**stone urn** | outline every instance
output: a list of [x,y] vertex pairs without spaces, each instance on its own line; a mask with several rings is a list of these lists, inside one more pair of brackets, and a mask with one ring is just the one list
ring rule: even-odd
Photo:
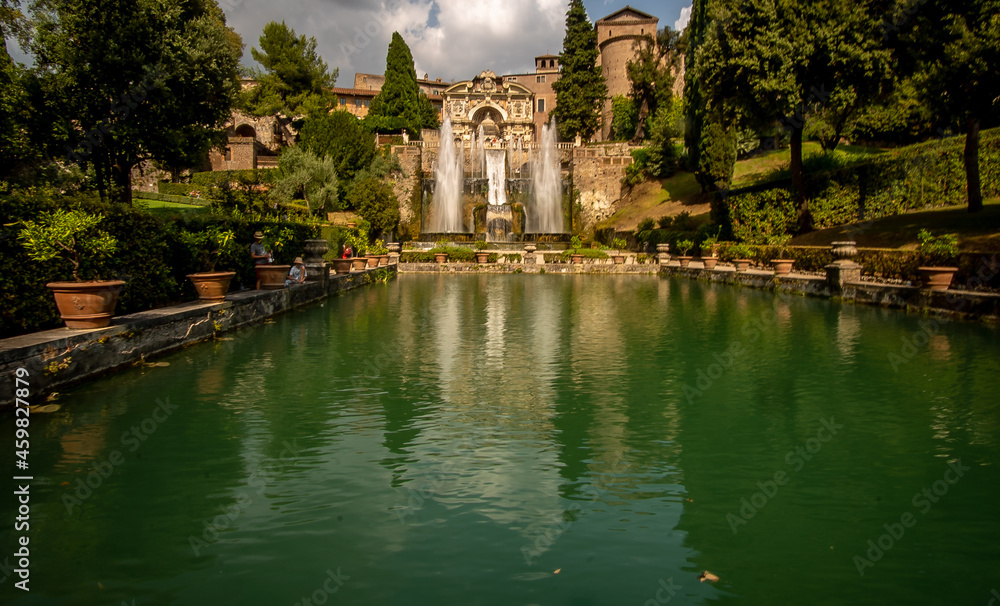
[[193,283],[200,300],[205,301],[223,301],[228,290],[232,279],[236,275],[235,272],[204,272],[200,273],[191,274],[187,276]]
[[657,255],[657,259],[660,264],[664,265],[668,262],[670,258],[669,251],[669,243],[661,243],[656,245]]
[[388,252],[391,253],[397,253],[397,254],[401,252],[401,247],[400,243],[395,242],[387,244]]
[[831,248],[833,254],[837,261],[842,260],[850,260],[858,253],[855,241],[839,241],[832,243]]
[[306,264],[320,264],[324,262],[324,255],[329,251],[329,246],[326,239],[307,239],[304,247],[306,256],[304,260]]
[[45,285],[52,290],[61,317],[69,329],[90,329],[106,327],[111,322],[124,281],[97,281],[93,282],[53,282]]
[[917,268],[920,275],[921,288],[933,291],[945,291],[950,287],[954,273],[958,271],[958,267],[948,267],[944,266],[938,267],[927,266]]
[[532,243],[527,243],[529,244],[525,244],[524,248],[525,252],[529,253],[533,253],[537,250],[537,246],[536,245]]

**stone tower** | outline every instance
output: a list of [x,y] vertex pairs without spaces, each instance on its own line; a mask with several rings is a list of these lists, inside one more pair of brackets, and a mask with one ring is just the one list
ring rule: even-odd
[[631,88],[626,71],[626,64],[635,57],[634,44],[640,37],[649,37],[655,41],[658,24],[658,18],[628,6],[599,20],[594,24],[597,32],[599,53],[598,62],[608,87],[608,97],[605,101],[602,111],[602,125],[599,140],[606,140],[610,138],[612,118],[612,99],[618,95],[628,95]]

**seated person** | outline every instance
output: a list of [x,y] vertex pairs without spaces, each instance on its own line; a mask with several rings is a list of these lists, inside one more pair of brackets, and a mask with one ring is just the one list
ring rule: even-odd
[[306,270],[301,257],[296,257],[285,281],[285,286],[288,287],[296,284],[300,284],[304,283],[306,276]]

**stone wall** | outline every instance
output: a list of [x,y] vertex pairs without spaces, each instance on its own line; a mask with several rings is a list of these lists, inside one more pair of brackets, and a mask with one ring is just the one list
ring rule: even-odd
[[576,201],[577,206],[574,210],[573,232],[585,232],[593,230],[596,224],[610,217],[617,209],[616,203],[623,197],[621,181],[626,167],[633,162],[628,146],[621,144],[574,148],[572,166],[573,186],[579,197]]
[[400,225],[397,236],[404,236],[414,240],[419,236],[421,215],[420,210],[420,195],[422,184],[422,148],[414,146],[392,146],[392,152],[400,163],[401,171],[393,172],[390,176],[393,186],[394,193],[399,203],[400,219]]

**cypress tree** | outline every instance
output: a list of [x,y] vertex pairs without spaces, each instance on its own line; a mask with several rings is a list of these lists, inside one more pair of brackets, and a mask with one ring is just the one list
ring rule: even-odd
[[385,81],[378,95],[373,99],[366,120],[372,129],[380,132],[406,130],[413,136],[418,136],[423,125],[419,87],[416,80],[416,75],[411,51],[398,32],[394,32],[388,49],[385,74]]
[[600,128],[600,112],[608,92],[601,70],[596,64],[598,52],[596,31],[588,18],[581,0],[571,0],[566,20],[566,30],[562,52],[560,56],[560,78],[553,85],[558,100],[552,113],[556,118],[560,136],[564,139],[574,138],[578,133],[585,141]]

